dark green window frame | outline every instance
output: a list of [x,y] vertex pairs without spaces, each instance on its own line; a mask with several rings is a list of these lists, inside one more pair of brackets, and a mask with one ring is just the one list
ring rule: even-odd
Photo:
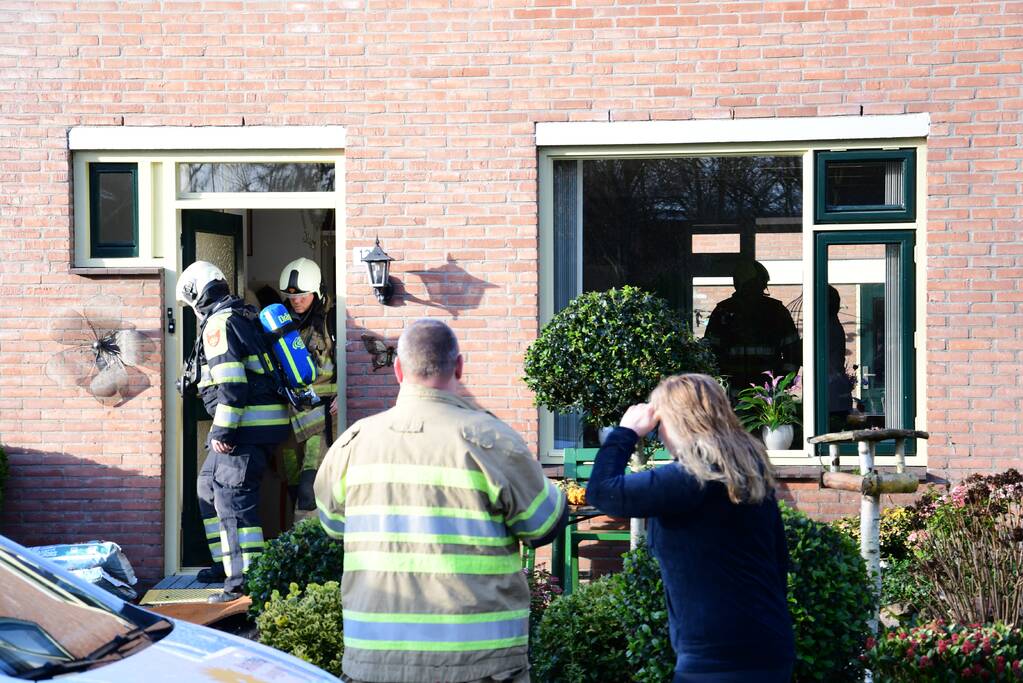
[[[139,250],[138,185],[138,163],[90,163],[88,172],[89,192],[90,252],[91,258],[114,258],[137,257]],[[99,214],[100,208],[99,188],[101,175],[107,173],[127,173],[132,175],[133,226],[133,236],[131,242],[103,242],[100,238],[101,219]]]
[[[815,152],[814,199],[816,224],[845,223],[911,222],[916,218],[915,207],[916,181],[915,183],[916,149],[890,150],[820,151]],[[904,203],[900,205],[847,205],[827,206],[826,201],[827,165],[832,162],[849,162],[851,161],[900,161],[903,165],[903,191]]]
[[[915,280],[916,266],[914,259],[915,233],[909,230],[866,230],[842,232],[817,232],[814,237],[814,349],[815,429],[819,435],[827,431],[828,418],[826,402],[828,373],[821,370],[828,367],[827,300],[828,270],[828,248],[833,245],[870,244],[899,244],[900,258],[903,263],[900,304],[904,317],[910,324],[903,326],[902,343],[902,366],[905,370],[902,401],[903,423],[896,428],[915,429],[916,407],[915,328],[916,320]],[[894,440],[877,443],[876,455],[894,455]],[[856,444],[840,444],[840,455],[856,455]],[[906,455],[913,455],[917,452],[914,438],[906,442]],[[817,444],[817,455],[827,455],[827,444]]]

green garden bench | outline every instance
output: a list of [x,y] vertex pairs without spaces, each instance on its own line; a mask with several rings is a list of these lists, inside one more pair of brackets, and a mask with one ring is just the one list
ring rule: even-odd
[[[598,529],[580,530],[577,526],[579,522],[605,515],[592,506],[585,506],[570,506],[568,523],[553,550],[552,563],[562,585],[564,594],[570,594],[578,584],[579,556],[579,544],[584,541],[630,541],[630,529]],[[581,449],[564,449],[564,478],[575,480],[584,486],[590,477],[598,448],[583,448]],[[655,451],[654,458],[655,463],[667,463],[673,459],[665,449]]]

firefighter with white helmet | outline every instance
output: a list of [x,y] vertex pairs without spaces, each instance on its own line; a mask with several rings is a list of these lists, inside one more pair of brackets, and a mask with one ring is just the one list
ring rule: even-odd
[[752,384],[763,384],[765,370],[781,376],[799,369],[801,365],[801,341],[791,316],[780,300],[767,296],[766,291],[770,278],[769,272],[761,263],[752,259],[742,259],[736,265],[733,272],[734,294],[717,305],[711,314],[704,338],[715,354],[722,374],[728,379],[730,397],[735,400],[738,392]]
[[263,534],[258,512],[261,481],[273,448],[289,434],[289,415],[270,373],[272,361],[264,349],[256,311],[230,292],[224,273],[212,263],[198,261],[188,266],[179,276],[175,297],[195,311],[199,325],[196,342],[188,361],[182,386],[194,385],[213,421],[207,441],[208,454],[197,478],[198,501],[214,565],[199,572],[199,580],[209,583],[224,580],[224,592],[211,596],[209,602],[227,602],[242,597],[243,574],[263,549]]
[[317,470],[333,440],[332,417],[337,411],[337,387],[334,357],[336,345],[336,327],[335,312],[328,297],[323,293],[321,269],[314,260],[299,257],[287,264],[281,272],[279,286],[300,335],[317,367],[317,378],[311,387],[322,400],[321,405],[305,410],[290,409],[292,433],[281,449],[285,475],[299,514],[303,516],[316,508],[313,484]]

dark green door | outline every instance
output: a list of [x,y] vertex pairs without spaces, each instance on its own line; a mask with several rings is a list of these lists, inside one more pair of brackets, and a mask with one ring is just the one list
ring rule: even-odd
[[[197,503],[196,482],[197,474],[206,455],[205,440],[211,426],[212,420],[198,398],[186,399],[183,408],[182,547],[181,566],[209,566],[211,560]],[[182,215],[182,269],[199,259],[215,264],[224,272],[233,293],[238,293],[238,284],[243,266],[241,255],[243,222],[240,215],[204,210],[183,210]],[[183,315],[183,353],[188,355],[196,339],[196,319],[191,309],[186,306]]]

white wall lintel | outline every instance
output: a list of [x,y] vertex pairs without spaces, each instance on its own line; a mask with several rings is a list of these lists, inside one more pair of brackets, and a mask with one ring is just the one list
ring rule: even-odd
[[346,134],[344,126],[217,126],[199,127],[177,126],[83,126],[71,128],[69,132],[69,149],[73,151],[168,150],[271,150],[294,149],[345,149]]
[[679,121],[562,122],[541,122],[536,124],[536,146],[541,147],[636,145],[745,143],[764,142],[865,140],[884,139],[925,138],[929,132],[930,116],[926,113],[897,115],[804,117],[780,118],[691,120]]

